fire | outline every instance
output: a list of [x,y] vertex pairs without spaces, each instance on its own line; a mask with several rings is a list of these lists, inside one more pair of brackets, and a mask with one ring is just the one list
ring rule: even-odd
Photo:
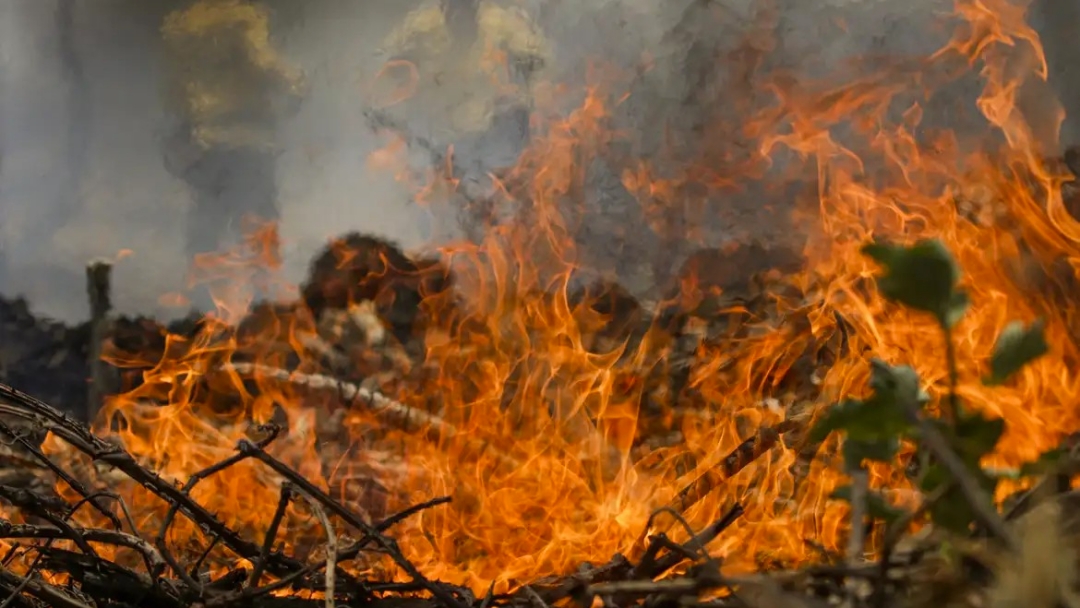
[[[621,179],[656,232],[671,231],[664,211],[689,199],[698,217],[708,216],[707,200],[774,171],[814,177],[818,188],[794,207],[808,234],[803,271],[768,276],[769,318],[729,301],[727,311],[740,319],[729,340],[702,343],[690,367],[682,399],[657,387],[654,377],[671,375],[673,339],[659,323],[643,335],[595,341],[606,314],[572,294],[583,252],[575,242],[589,162],[637,135],[613,128],[612,112],[626,97],[608,82],[586,91],[576,111],[556,120],[546,107],[536,108],[537,133],[514,169],[500,178],[488,217],[515,216],[519,222],[491,222],[481,242],[446,246],[464,301],[454,306],[440,293],[422,304],[434,319],[423,364],[380,392],[426,416],[420,424],[391,423],[389,409],[359,403],[335,415],[325,399],[267,370],[312,370],[314,319],[295,309],[265,316],[262,325],[232,332],[259,293],[291,293],[274,282],[277,242],[272,226],[258,229],[239,252],[195,261],[221,306],[194,341],[169,337],[165,353],[137,388],[111,399],[98,424],[138,458],[177,484],[234,454],[239,440],[260,440],[271,421],[287,428],[266,450],[372,519],[442,495],[453,499],[395,526],[402,552],[430,578],[498,592],[638,550],[645,531],[684,534],[656,509],[678,503],[679,492],[704,477],[712,481],[681,514],[694,530],[717,520],[738,500],[746,514],[708,548],[731,571],[805,562],[843,547],[847,507],[826,498],[844,479],[825,445],[821,457],[808,462],[796,437],[785,437],[731,477],[718,476],[722,459],[761,429],[776,427],[795,411],[810,415],[836,399],[865,391],[869,356],[914,366],[932,393],[948,385],[943,343],[930,321],[889,305],[873,291],[874,266],[858,250],[871,237],[943,239],[962,265],[973,306],[954,334],[963,401],[1007,421],[1007,434],[988,465],[1015,468],[1080,428],[1075,408],[1080,382],[1068,369],[1077,359],[1075,314],[1046,289],[1038,290],[1015,261],[1029,248],[1038,277],[1062,258],[1074,275],[1080,256],[1080,228],[1062,204],[1063,173],[1050,164],[1019,99],[1022,88],[1044,86],[1046,67],[1038,37],[1024,22],[1024,5],[1004,0],[957,0],[957,33],[940,52],[926,58],[845,67],[837,77],[805,82],[779,72],[768,80],[766,106],[746,108],[738,129],[719,127],[755,144],[750,152],[728,155],[729,165],[667,167],[656,159],[622,159]],[[246,537],[260,543],[280,496],[281,479],[250,458],[197,483],[189,494]],[[1052,351],[1007,387],[986,388],[979,381],[998,333],[1008,320],[1045,317]],[[982,129],[969,132],[922,124],[935,91],[974,71],[982,78]],[[320,550],[321,526],[301,502],[287,507],[278,538],[301,555]],[[143,533],[159,529],[168,506],[139,486],[117,488]],[[199,556],[213,541],[191,521],[177,516],[164,534],[176,553]],[[698,276],[681,284],[681,304],[722,300],[724,287]],[[909,487],[902,471],[875,466],[871,484],[894,490]],[[370,161],[403,178],[400,139]],[[406,576],[391,562],[370,556],[356,566],[397,578]],[[450,175],[417,187],[427,204],[436,206]],[[657,427],[681,432],[681,442],[655,445],[645,442]],[[218,547],[206,562],[222,569],[238,566],[237,559]],[[333,415],[342,438],[318,438],[314,428]],[[809,353],[829,361],[812,380],[803,367]],[[98,515],[85,508],[74,519],[87,525]],[[248,368],[227,364],[239,352]],[[702,238],[695,225],[679,238]]]

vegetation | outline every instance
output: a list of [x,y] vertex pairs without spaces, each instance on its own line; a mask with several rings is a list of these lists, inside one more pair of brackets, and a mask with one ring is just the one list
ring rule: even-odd
[[[836,490],[834,498],[852,501],[853,511],[886,524],[885,555],[916,518],[927,517],[935,526],[962,533],[978,530],[990,534],[1009,546],[1015,544],[993,503],[993,494],[1004,474],[984,469],[979,463],[995,449],[1007,422],[989,418],[964,406],[957,392],[958,371],[952,331],[967,309],[969,298],[959,286],[960,268],[942,242],[928,239],[907,247],[877,241],[864,247],[862,252],[880,264],[885,272],[876,279],[881,295],[896,303],[932,315],[942,332],[949,370],[949,390],[936,402],[921,386],[914,368],[873,359],[869,398],[845,400],[826,412],[812,430],[812,439],[822,441],[835,432],[842,434],[842,456],[853,483]],[[1041,320],[1028,325],[1015,321],[1006,326],[998,338],[983,384],[997,385],[1008,381],[1019,369],[1048,351]],[[914,445],[917,469],[912,482],[923,494],[924,502],[914,513],[898,508],[866,487],[866,462],[895,463],[903,441]],[[1048,472],[1061,455],[1056,451],[1045,454],[1019,472],[1023,475]],[[853,547],[862,550],[861,538]],[[930,415],[935,408],[939,416]]]

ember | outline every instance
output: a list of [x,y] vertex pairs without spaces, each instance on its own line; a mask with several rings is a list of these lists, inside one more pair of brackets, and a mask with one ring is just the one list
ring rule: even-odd
[[[241,245],[194,262],[218,305],[216,313],[170,330],[147,320],[113,320],[102,358],[121,370],[121,391],[109,395],[89,428],[58,411],[86,395],[47,390],[0,359],[2,376],[53,404],[0,384],[0,433],[9,439],[4,456],[33,474],[1,478],[4,605],[215,607],[409,602],[445,608],[579,604],[809,606],[832,600],[879,607],[967,601],[975,605],[1073,605],[1075,564],[1031,565],[1074,553],[1061,539],[1076,464],[1070,434],[1079,431],[1075,295],[1080,232],[1074,217],[1076,151],[1048,160],[1035,136],[1047,118],[1025,114],[1019,91],[1045,88],[1046,60],[1021,6],[1006,0],[956,0],[955,36],[930,57],[859,61],[811,82],[776,69],[752,100],[729,100],[740,119],[697,128],[701,143],[671,145],[670,157],[630,158],[642,135],[619,124],[620,109],[644,85],[603,74],[563,112],[573,94],[489,48],[476,59],[501,92],[492,123],[520,115],[523,94],[533,104],[527,144],[513,165],[491,170],[483,183],[464,184],[453,149],[417,137],[381,109],[369,112],[386,145],[371,161],[416,184],[416,198],[436,215],[461,212],[485,226],[475,239],[442,246],[437,257],[409,255],[390,241],[357,232],[341,236],[316,257],[301,289],[275,284],[280,242],[274,224],[254,227]],[[646,232],[682,265],[647,259],[653,287],[640,290],[623,281],[622,252],[601,251],[588,232],[612,220],[590,192],[603,171],[619,183],[629,214],[617,240],[628,247]],[[797,233],[716,245],[685,218],[733,212],[716,201],[747,191],[776,198],[774,179],[785,197],[763,213],[789,218]],[[945,129],[922,123],[936,92],[976,73],[982,80],[981,129]],[[416,171],[404,158],[411,147],[436,157],[436,170]],[[86,356],[89,329],[62,336]],[[1037,601],[1025,593],[1037,576],[1046,589]],[[481,9],[480,28],[503,22]]]

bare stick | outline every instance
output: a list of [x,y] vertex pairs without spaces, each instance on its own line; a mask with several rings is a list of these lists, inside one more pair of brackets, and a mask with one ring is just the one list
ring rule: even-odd
[[358,542],[361,546],[373,542],[397,564],[413,581],[422,586],[447,608],[464,608],[463,604],[444,587],[429,580],[402,554],[395,540],[385,537],[373,526],[367,523],[354,513],[296,472],[252,442],[242,439],[238,445],[239,452],[249,454],[295,485],[298,490],[306,494],[355,528],[364,533],[364,537]]
[[509,467],[518,467],[521,463],[513,457],[492,447],[479,439],[468,437],[453,425],[442,418],[392,399],[381,393],[367,389],[357,384],[320,374],[301,373],[259,364],[245,363],[231,363],[219,367],[220,371],[237,373],[241,375],[258,376],[305,387],[312,390],[332,392],[350,404],[363,403],[373,412],[405,432],[414,433],[424,432],[433,441],[443,441],[456,438],[466,441],[473,449],[494,455],[503,464]]
[[117,530],[122,530],[122,524],[116,515],[97,500],[98,496],[92,496],[82,483],[53,462],[32,442],[28,440],[25,436],[6,424],[0,421],[0,434],[4,434],[22,446],[25,450],[29,452],[61,480],[91,504],[96,510],[107,518]]
[[[863,562],[863,554],[865,543],[865,519],[867,508],[869,476],[866,470],[860,466],[850,473],[852,479],[851,504],[851,527],[847,550],[847,561],[850,566],[857,566]],[[848,596],[845,601],[845,606],[853,606],[856,599],[856,594],[858,587],[855,580],[850,578],[846,580],[845,585]]]
[[852,481],[851,510],[851,534],[848,545],[847,554],[849,564],[856,565],[862,562],[865,539],[865,517],[867,508],[868,490],[868,474],[866,470],[860,467],[851,473]]
[[0,569],[0,583],[13,586],[19,593],[23,591],[43,601],[47,605],[56,608],[92,608],[91,606],[68,595],[59,589],[33,577],[33,575],[22,577],[10,571]]
[[72,539],[74,534],[89,542],[95,542],[131,548],[139,552],[150,565],[149,571],[153,572],[157,566],[163,566],[165,562],[159,552],[148,542],[136,536],[118,531],[71,527],[69,531],[57,527],[39,526],[27,524],[16,524],[0,518],[0,538],[29,538],[59,540]]
[[990,533],[1001,541],[1011,550],[1015,550],[1017,545],[1005,525],[1004,521],[993,505],[992,498],[980,485],[957,454],[953,451],[944,435],[934,425],[918,414],[918,403],[903,403],[908,418],[918,426],[921,440],[928,450],[956,481],[958,487],[971,507],[977,519]]
[[317,500],[305,493],[302,494],[326,531],[327,537],[325,587],[325,608],[335,608],[335,591],[337,544],[336,535],[325,511]]
[[[744,514],[744,509],[741,504],[737,503],[725,513],[719,519],[702,530],[682,545],[689,552],[699,552],[704,551],[704,547],[737,521]],[[660,576],[672,569],[685,559],[685,554],[669,553],[658,560],[648,574],[654,577]]]
[[[245,539],[196,502],[179,488],[136,462],[133,456],[121,447],[108,443],[92,434],[87,428],[44,402],[0,382],[0,413],[17,417],[30,421],[51,432],[81,452],[100,463],[114,467],[167,502],[177,505],[177,510],[195,523],[208,535],[220,537],[223,544],[242,557],[253,559],[260,555],[260,546]],[[278,576],[284,576],[303,568],[303,564],[293,558],[272,552],[268,571]]]
[[85,414],[85,421],[92,422],[103,402],[104,396],[116,390],[112,370],[102,359],[103,343],[109,330],[109,314],[111,310],[110,291],[110,284],[112,264],[105,260],[94,260],[87,265],[86,270],[87,286],[91,317],[89,355],[90,382]]
[[259,560],[255,564],[248,580],[247,587],[256,587],[265,570],[269,556],[272,551],[279,527],[283,519],[292,496],[292,490],[290,482],[284,482],[281,488],[279,501],[266,532]]
[[442,440],[457,436],[458,431],[455,427],[436,416],[398,402],[380,393],[369,390],[356,384],[320,374],[307,374],[259,364],[245,363],[231,363],[221,367],[221,371],[233,371],[242,375],[256,375],[280,381],[287,382],[317,390],[332,390],[340,394],[343,400],[351,402],[362,402],[370,406],[372,410],[394,421],[403,431],[414,432],[429,429]]
[[744,441],[720,461],[717,466],[711,467],[700,476],[681,490],[669,506],[677,512],[684,513],[705,497],[720,487],[729,479],[772,449],[779,441],[781,435],[792,430],[795,426],[794,421],[785,421],[775,426],[761,428],[758,434]]

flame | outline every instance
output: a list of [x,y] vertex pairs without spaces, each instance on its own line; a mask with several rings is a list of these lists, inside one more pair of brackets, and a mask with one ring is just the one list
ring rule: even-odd
[[[729,477],[718,474],[722,458],[796,408],[812,412],[842,397],[861,395],[869,377],[868,355],[914,366],[930,392],[939,394],[948,381],[943,344],[932,321],[887,303],[873,290],[874,267],[858,250],[871,237],[943,239],[960,261],[973,305],[953,335],[960,368],[960,396],[972,407],[1007,421],[1007,434],[986,465],[1015,468],[1080,428],[1076,410],[1077,314],[1050,289],[1037,289],[1015,261],[1024,257],[1047,277],[1063,259],[1074,277],[1078,267],[1080,227],[1062,204],[1063,173],[1044,157],[1062,114],[1040,125],[1023,108],[1021,91],[1045,85],[1046,64],[1037,34],[1024,22],[1025,4],[1003,0],[957,0],[956,33],[940,51],[926,58],[857,61],[813,82],[775,71],[753,98],[731,102],[742,115],[736,123],[718,116],[693,161],[612,158],[608,152],[640,135],[614,129],[613,113],[626,98],[608,78],[594,80],[573,112],[559,118],[553,105],[537,104],[535,137],[513,170],[499,176],[485,216],[491,219],[481,240],[445,246],[464,300],[452,306],[444,294],[430,296],[422,306],[433,319],[423,365],[379,390],[425,417],[425,424],[399,424],[378,408],[355,405],[335,415],[328,399],[266,371],[272,368],[315,370],[310,342],[317,329],[304,311],[265,312],[258,326],[234,332],[258,293],[292,294],[274,278],[279,243],[272,227],[259,227],[237,252],[196,260],[195,269],[220,305],[194,340],[168,336],[165,352],[135,389],[111,398],[98,423],[143,462],[177,483],[233,454],[239,439],[259,437],[259,426],[276,420],[289,430],[267,450],[370,519],[437,496],[452,496],[452,504],[423,512],[393,529],[404,554],[432,578],[497,592],[636,550],[643,533],[668,528],[650,516],[696,482],[702,489],[682,515],[699,530],[740,500],[747,513],[708,548],[733,572],[774,564],[799,564],[844,546],[846,507],[826,498],[843,479],[827,444],[820,457],[806,463],[797,442],[781,441]],[[673,374],[673,344],[664,327],[599,344],[593,331],[611,320],[598,303],[571,297],[584,251],[574,236],[587,219],[581,205],[591,159],[618,163],[624,187],[639,200],[649,228],[669,239],[699,240],[719,196],[777,176],[811,179],[817,187],[795,205],[795,224],[807,232],[803,270],[772,277],[768,317],[732,303],[727,312],[742,319],[730,340],[706,342],[696,351],[681,400],[655,379]],[[262,540],[282,481],[257,462],[244,461],[199,482],[191,496],[256,543]],[[979,382],[999,330],[1010,320],[1045,317],[1052,353],[1026,368],[1010,386],[989,388]],[[936,91],[974,73],[981,79],[980,127],[948,130],[923,123]],[[321,528],[301,504],[289,507],[279,536],[288,550],[310,553]],[[139,530],[157,530],[168,506],[134,484],[121,488]],[[194,524],[178,516],[167,531],[174,550],[198,556],[212,542]],[[683,304],[713,300],[726,288],[704,276],[687,276],[679,289]],[[417,198],[432,207],[454,187],[451,175],[428,175]],[[875,465],[871,485],[899,494],[910,486],[900,469]],[[396,139],[369,161],[403,178],[403,142]],[[803,361],[824,347],[832,355],[811,383]],[[390,577],[405,576],[392,564],[372,558],[356,567]],[[341,438],[318,439],[314,429],[334,414]],[[658,427],[682,433],[673,445],[648,443]],[[687,232],[670,223],[669,209],[681,205],[691,221]],[[240,355],[261,366],[244,375],[226,363]],[[771,48],[755,29],[750,64]],[[224,569],[239,564],[218,548],[208,562]],[[749,147],[724,151],[716,141],[752,142]],[[95,515],[86,509],[74,517],[87,525]],[[829,348],[844,332],[846,348]]]

